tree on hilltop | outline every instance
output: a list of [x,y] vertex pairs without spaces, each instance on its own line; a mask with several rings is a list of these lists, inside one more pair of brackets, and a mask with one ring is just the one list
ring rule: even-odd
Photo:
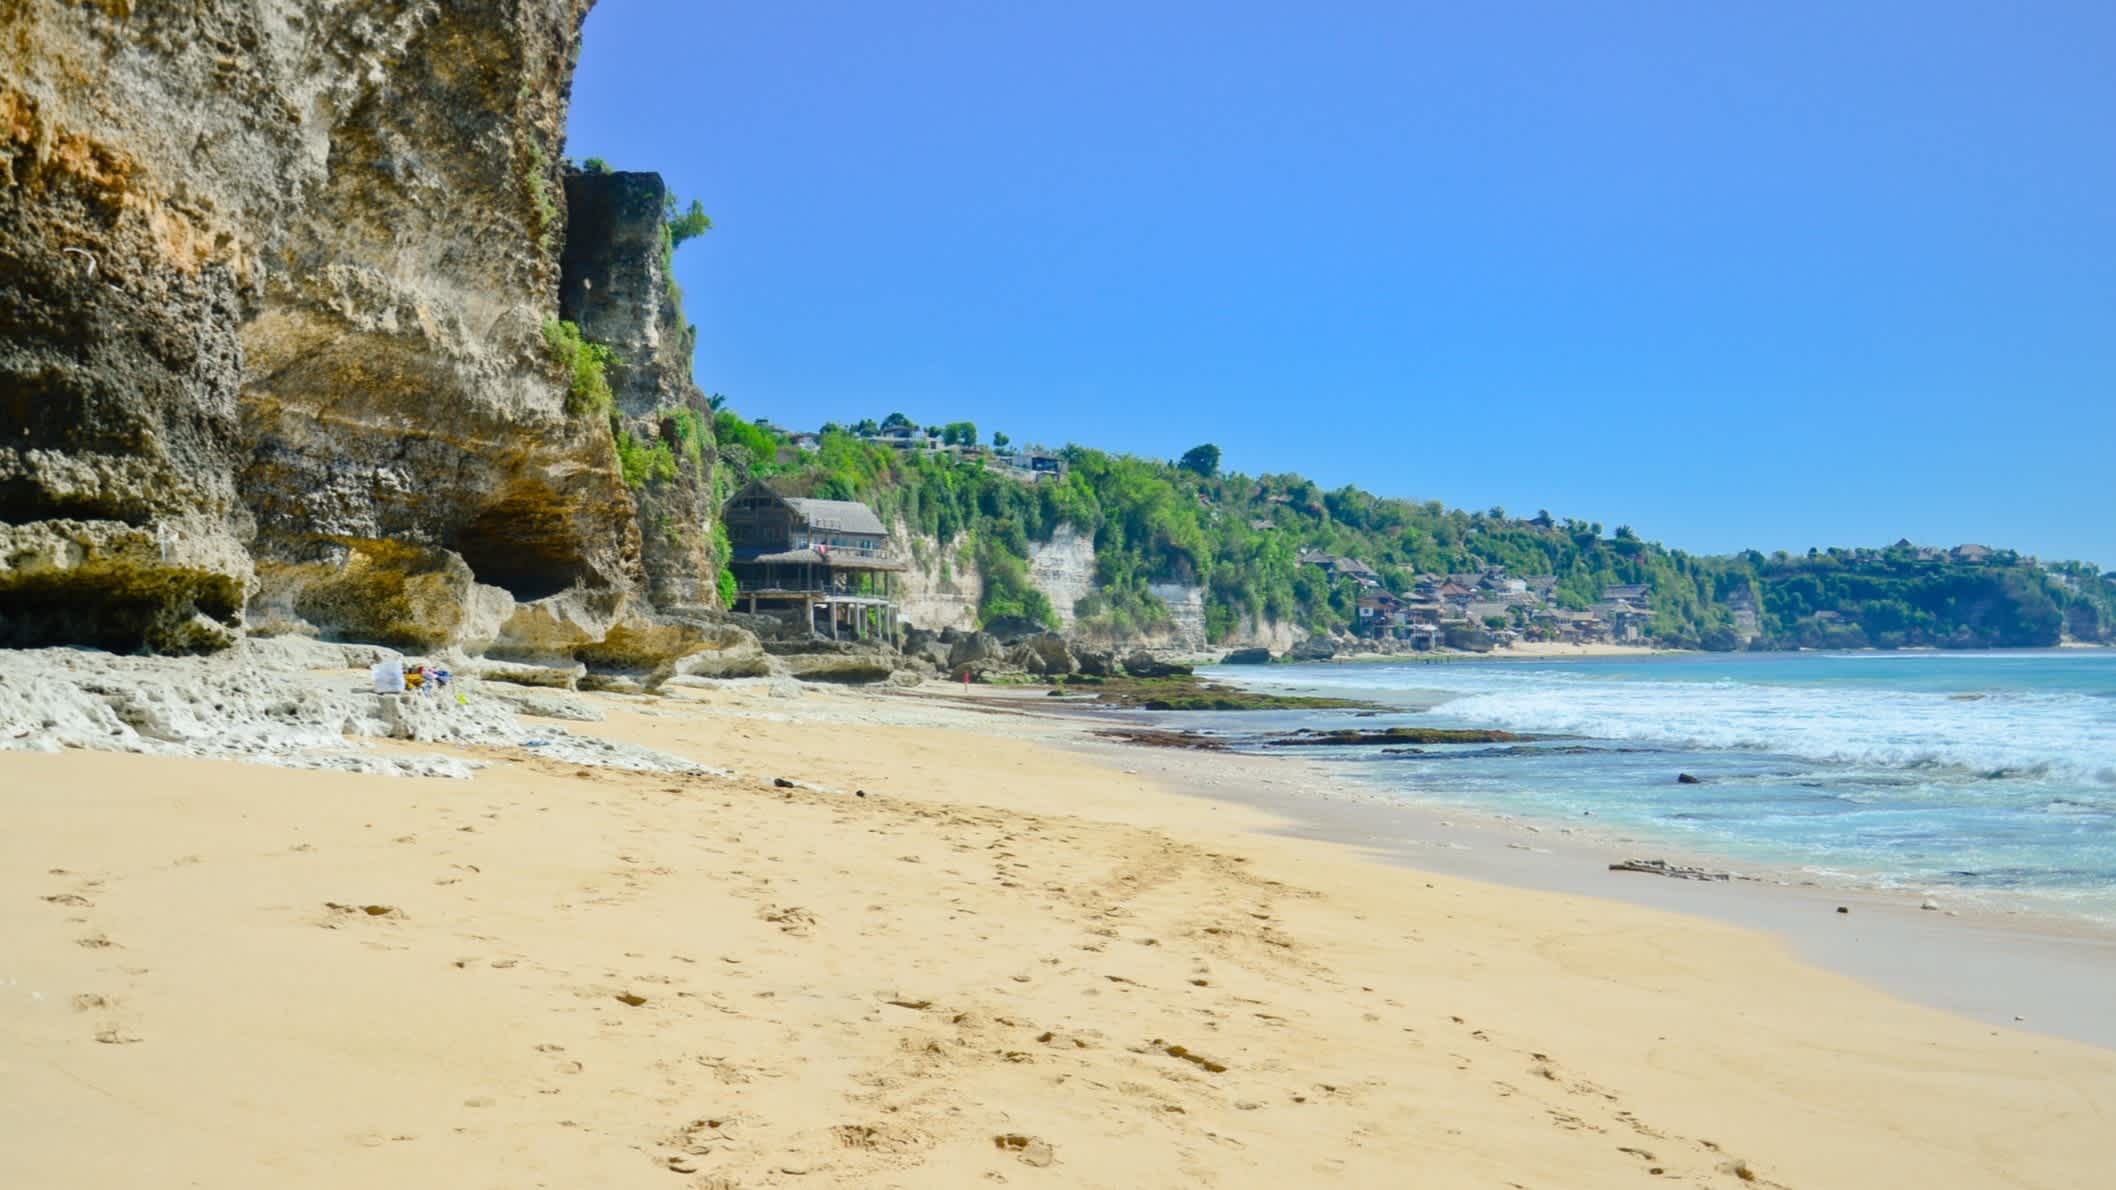
[[1206,478],[1211,478],[1217,475],[1221,458],[1221,450],[1214,444],[1206,443],[1192,448],[1184,454],[1178,464],[1180,468]]

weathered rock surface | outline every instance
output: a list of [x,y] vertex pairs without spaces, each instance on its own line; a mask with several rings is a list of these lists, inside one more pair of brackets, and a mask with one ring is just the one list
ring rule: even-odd
[[1076,645],[1074,652],[1078,673],[1093,677],[1116,677],[1121,670],[1115,654],[1109,650]]
[[1222,664],[1235,665],[1260,665],[1270,663],[1273,658],[1269,649],[1260,647],[1231,650],[1222,660]]
[[709,626],[673,664],[674,674],[683,676],[720,679],[762,677],[772,673],[769,660],[760,641],[754,633],[739,625],[723,623]]
[[1027,638],[1017,646],[1022,655],[1023,667],[1030,673],[1042,676],[1065,676],[1076,672],[1079,666],[1065,637],[1056,633],[1046,632]]
[[853,684],[868,684],[888,681],[903,667],[902,657],[893,647],[879,641],[835,641],[820,638],[811,640],[765,642],[773,671],[802,681]]
[[1306,729],[1265,740],[1266,745],[1281,747],[1314,746],[1370,746],[1416,744],[1497,743],[1536,738],[1496,729],[1462,729],[1411,727],[1393,727],[1373,730],[1351,729],[1318,730]]
[[563,665],[537,665],[486,658],[456,660],[456,671],[468,677],[518,686],[567,690],[576,689],[587,671],[585,665],[574,663]]
[[1711,882],[1723,882],[1731,879],[1730,873],[1671,863],[1660,859],[1638,859],[1634,858],[1608,864],[1608,870],[1658,875],[1670,878]]
[[1002,660],[1004,656],[1004,647],[994,636],[981,632],[959,634],[951,645],[946,664],[949,670],[958,672],[971,665]]
[[455,758],[370,752],[361,743],[368,736],[430,742],[524,746],[569,762],[668,772],[703,772],[700,765],[648,749],[519,723],[509,697],[487,697],[481,684],[470,685],[460,702],[446,695],[375,695],[364,671],[339,668],[388,651],[304,641],[250,640],[207,658],[128,657],[76,649],[0,650],[0,751],[79,748],[165,755],[246,759],[294,767],[394,774],[468,777],[473,767]]
[[1326,635],[1317,634],[1310,636],[1297,644],[1286,653],[1286,660],[1294,662],[1307,662],[1326,661],[1335,656],[1337,650],[1334,641]]
[[1059,620],[1061,629],[1071,631],[1075,621],[1075,606],[1081,599],[1095,591],[1097,558],[1091,533],[1084,533],[1070,523],[1060,523],[1053,530],[1049,540],[1031,544],[1028,562],[1028,576],[1031,584],[1045,594]]
[[144,646],[171,654],[225,648],[234,638],[250,561],[230,539],[217,536],[193,537],[171,544],[165,532],[115,521],[60,518],[25,524],[0,524],[0,647],[28,647],[59,640],[120,650]]
[[1148,678],[1190,675],[1193,671],[1190,666],[1162,660],[1141,649],[1132,653],[1123,662],[1124,672],[1133,677]]
[[452,551],[383,540],[364,540],[354,544],[319,543],[312,562],[267,561],[260,566],[248,613],[252,628],[261,631],[299,634],[313,632],[419,650],[453,647],[475,653],[491,645],[515,611],[516,601],[506,590],[479,583],[463,559]]
[[906,658],[922,662],[938,670],[947,670],[952,646],[939,634],[921,628],[913,627],[906,630],[901,650]]

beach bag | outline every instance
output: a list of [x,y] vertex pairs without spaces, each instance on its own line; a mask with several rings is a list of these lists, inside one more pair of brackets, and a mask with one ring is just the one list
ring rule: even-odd
[[378,694],[402,694],[405,689],[403,661],[400,657],[391,657],[371,666],[371,678],[374,692]]

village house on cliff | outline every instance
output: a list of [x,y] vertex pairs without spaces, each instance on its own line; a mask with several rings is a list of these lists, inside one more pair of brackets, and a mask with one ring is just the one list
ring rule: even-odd
[[744,611],[779,615],[834,639],[896,638],[899,627],[895,575],[907,566],[892,554],[887,529],[871,508],[857,502],[788,497],[758,479],[738,491],[723,507],[723,521],[732,549],[729,566],[736,583],[736,607]]

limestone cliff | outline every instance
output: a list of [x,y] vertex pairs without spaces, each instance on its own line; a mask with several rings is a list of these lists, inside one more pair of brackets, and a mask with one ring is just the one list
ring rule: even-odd
[[[1048,541],[1031,543],[1027,564],[1029,582],[1049,599],[1066,635],[1104,647],[1125,648],[1143,647],[1186,653],[1209,651],[1204,612],[1204,589],[1193,584],[1155,583],[1149,590],[1168,609],[1168,618],[1148,630],[1114,636],[1085,629],[1075,620],[1074,604],[1096,589],[1096,554],[1093,537],[1068,524],[1059,524]],[[900,597],[904,624],[932,631],[976,628],[983,586],[963,537],[945,548],[932,538],[910,535],[900,522],[893,532],[913,564],[901,578]],[[1291,629],[1273,625],[1259,627],[1244,620],[1228,643],[1237,648],[1256,644],[1282,650],[1293,640]]]
[[1061,523],[1053,531],[1049,540],[1031,544],[1028,569],[1029,579],[1049,600],[1064,630],[1070,631],[1075,627],[1075,604],[1096,589],[1096,555],[1092,535],[1083,533],[1071,523]]
[[684,323],[670,267],[672,253],[665,218],[666,186],[656,173],[569,173],[565,181],[569,214],[560,293],[561,315],[616,354],[610,370],[618,432],[641,444],[662,444],[672,469],[653,476],[634,493],[647,598],[664,610],[702,611],[716,603],[711,584],[717,569],[709,529],[717,517],[711,478],[711,414],[690,373],[696,332]]
[[[568,195],[558,162],[584,0],[209,0],[183,5],[0,0],[0,645],[76,642],[171,649],[218,647],[252,616],[290,630],[541,654],[596,642],[655,598],[686,607],[711,602],[703,516],[645,545],[641,526],[699,508],[703,458],[684,484],[637,503],[620,477],[607,421],[567,413],[566,376],[544,344],[542,326],[558,316]],[[651,413],[691,402],[685,333],[651,300],[630,311],[596,310],[595,326],[653,339],[617,375],[620,424],[645,433]],[[658,244],[647,251],[640,293],[665,292]]]
[[947,629],[974,629],[978,623],[978,607],[983,595],[983,584],[964,536],[944,546],[934,537],[909,534],[900,521],[893,529],[893,537],[912,564],[899,576],[898,597],[902,622],[907,626],[936,631]]

